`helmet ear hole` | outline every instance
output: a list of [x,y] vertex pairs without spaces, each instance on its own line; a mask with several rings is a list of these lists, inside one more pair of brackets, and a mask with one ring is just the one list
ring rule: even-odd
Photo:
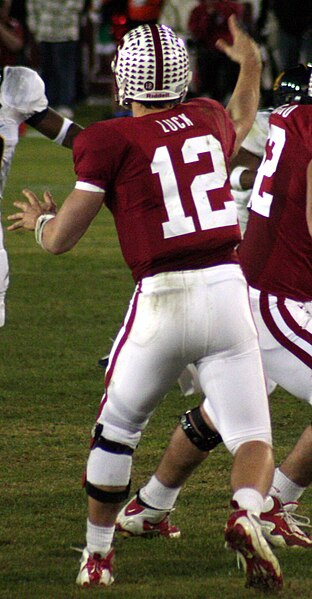
[[144,24],[128,32],[123,38],[117,49],[115,57],[112,63],[112,68],[115,78],[117,90],[117,101],[126,108],[132,101],[157,103],[182,101],[186,94],[191,77],[188,54],[184,41],[180,38],[168,27],[164,25],[150,25]]

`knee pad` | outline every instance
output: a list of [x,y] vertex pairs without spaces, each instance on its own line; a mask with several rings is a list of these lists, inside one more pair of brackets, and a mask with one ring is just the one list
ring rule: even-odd
[[133,449],[127,445],[107,439],[101,435],[102,426],[98,424],[88,460],[86,474],[88,483],[94,486],[127,486],[130,480]]
[[182,429],[191,442],[200,450],[205,452],[210,451],[215,448],[218,444],[222,442],[222,438],[220,434],[214,431],[207,425],[202,416],[199,407],[198,407],[188,411],[180,417],[179,421]]

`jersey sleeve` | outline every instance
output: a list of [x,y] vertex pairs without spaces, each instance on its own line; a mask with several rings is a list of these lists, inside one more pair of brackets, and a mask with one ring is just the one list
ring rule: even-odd
[[1,86],[0,97],[0,101],[3,106],[15,110],[24,116],[24,120],[30,117],[37,112],[41,112],[46,109],[48,105],[48,101],[45,94],[45,88],[44,83],[38,73],[33,70],[26,67],[19,66],[13,67],[7,65],[4,69],[4,75],[3,82]]
[[[73,148],[73,155],[75,171],[77,179],[77,183],[86,184],[94,188],[106,191],[110,183],[115,177],[126,150],[125,146],[125,142],[120,134],[112,128],[109,122],[99,122],[89,126],[78,134],[74,141]],[[81,188],[81,185],[75,185]]]

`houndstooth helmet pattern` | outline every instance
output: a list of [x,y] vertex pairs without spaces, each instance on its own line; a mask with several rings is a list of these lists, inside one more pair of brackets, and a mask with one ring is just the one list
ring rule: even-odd
[[125,35],[117,49],[115,57],[112,63],[112,70],[115,76],[116,90],[116,98],[120,105],[126,107],[130,105],[131,101],[146,101],[154,103],[160,101],[182,101],[186,94],[191,77],[188,54],[183,40],[176,35],[170,28],[164,25],[149,25],[145,24],[134,29]]

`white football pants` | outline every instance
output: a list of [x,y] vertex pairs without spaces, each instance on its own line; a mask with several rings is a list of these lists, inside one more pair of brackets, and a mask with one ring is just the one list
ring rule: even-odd
[[200,384],[206,396],[204,407],[230,451],[234,453],[241,443],[253,440],[260,440],[271,444],[271,429],[267,395],[256,329],[251,315],[246,283],[238,265],[228,264],[194,271],[170,272],[143,279],[136,288],[123,324],[111,350],[105,381],[106,390],[102,400],[98,420],[103,426],[103,437],[135,447],[139,442],[141,434],[156,406],[173,385],[187,364],[194,363],[198,369]]
[[249,292],[252,310],[259,335],[259,340],[264,367],[268,376],[287,391],[300,399],[306,400],[312,405],[312,301],[307,303],[298,302],[285,298],[279,298],[266,292],[262,292],[250,287]]

